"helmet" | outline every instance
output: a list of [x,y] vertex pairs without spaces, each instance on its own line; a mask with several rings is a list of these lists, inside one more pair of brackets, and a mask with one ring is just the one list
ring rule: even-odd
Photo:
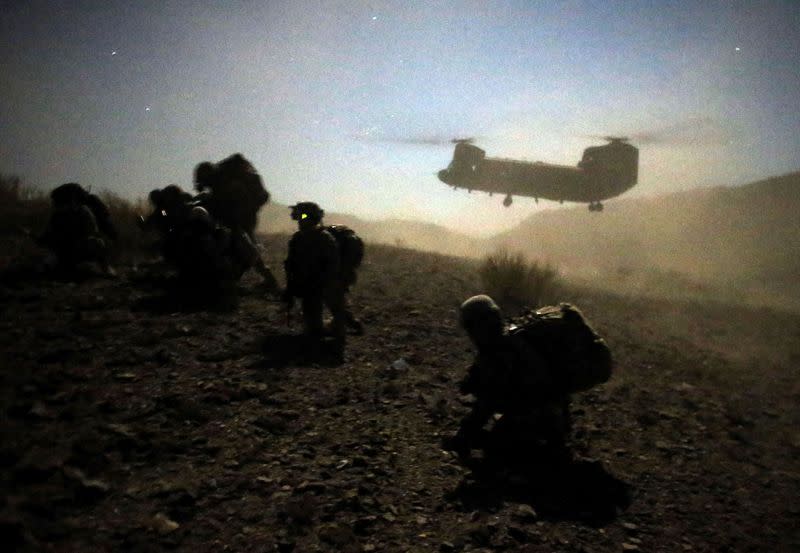
[[300,202],[290,207],[291,211],[291,218],[296,221],[307,220],[314,222],[320,222],[324,216],[324,211],[315,202]]
[[79,183],[67,183],[59,186],[52,190],[50,195],[53,202],[57,205],[64,205],[73,202],[83,203],[89,194]]
[[463,302],[460,308],[460,323],[475,343],[479,345],[489,343],[503,334],[504,325],[501,310],[491,297],[487,295],[476,295]]
[[213,220],[210,215],[208,211],[202,207],[196,206],[191,209],[189,217],[189,222],[194,222],[205,225],[213,226]]

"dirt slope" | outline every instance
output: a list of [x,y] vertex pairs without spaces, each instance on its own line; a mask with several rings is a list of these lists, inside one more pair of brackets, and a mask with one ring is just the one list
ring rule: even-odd
[[[609,341],[619,366],[610,383],[574,398],[575,446],[579,453],[599,461],[607,472],[630,485],[632,502],[626,510],[598,526],[534,503],[533,510],[492,488],[475,500],[467,470],[438,447],[441,434],[453,431],[463,410],[454,387],[471,359],[469,344],[455,324],[455,307],[478,288],[470,261],[372,245],[352,302],[369,329],[365,337],[351,337],[345,363],[337,367],[321,362],[277,363],[274,337],[287,331],[278,307],[255,292],[253,275],[245,279],[246,292],[234,313],[161,313],[130,309],[155,292],[140,271],[129,270],[117,281],[97,280],[78,285],[48,282],[2,289],[2,439],[0,461],[3,465],[0,540],[28,551],[571,551],[800,551],[798,527],[800,388],[795,367],[800,359],[800,317],[767,310],[750,310],[719,305],[645,301],[584,291],[568,293]],[[274,266],[284,256],[284,240],[267,245]]]
[[690,286],[711,286],[728,292],[732,299],[745,297],[774,304],[785,302],[799,309],[798,276],[800,272],[800,219],[796,216],[800,208],[800,173],[796,172],[738,187],[723,187],[691,190],[652,198],[621,198],[609,201],[602,213],[590,213],[585,207],[544,211],[535,214],[515,228],[492,239],[492,246],[520,250],[535,258],[546,259],[566,270],[600,273],[615,280],[609,284],[618,288],[635,288],[644,291],[662,288],[671,281],[676,294]]

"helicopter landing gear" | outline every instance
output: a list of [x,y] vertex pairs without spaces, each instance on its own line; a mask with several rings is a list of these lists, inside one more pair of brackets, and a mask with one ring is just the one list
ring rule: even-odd
[[589,207],[589,211],[596,211],[598,212],[603,211],[603,204],[600,202],[590,202]]
[[513,200],[511,195],[510,194],[506,196],[503,201],[503,205],[504,207],[508,207],[512,204]]

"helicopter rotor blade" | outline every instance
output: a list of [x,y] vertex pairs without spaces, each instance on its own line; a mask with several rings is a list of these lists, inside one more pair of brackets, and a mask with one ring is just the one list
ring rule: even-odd
[[354,139],[367,142],[391,143],[400,144],[430,146],[450,146],[454,144],[465,143],[469,144],[473,143],[476,139],[475,137],[453,138],[440,135],[397,136],[363,135],[353,135]]
[[621,137],[601,135],[584,135],[588,138],[611,141],[615,140],[630,141],[639,146],[703,146],[724,145],[730,142],[731,132],[710,117],[694,117],[683,121],[644,131],[630,133],[625,137]]

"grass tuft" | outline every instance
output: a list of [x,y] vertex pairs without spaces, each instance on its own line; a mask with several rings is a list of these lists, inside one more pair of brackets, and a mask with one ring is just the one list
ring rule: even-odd
[[530,262],[520,253],[512,253],[502,249],[484,258],[479,268],[479,276],[485,293],[489,295],[504,309],[518,309],[526,307],[538,307],[556,301],[561,287],[561,281],[558,271],[549,264],[541,264],[535,261]]

